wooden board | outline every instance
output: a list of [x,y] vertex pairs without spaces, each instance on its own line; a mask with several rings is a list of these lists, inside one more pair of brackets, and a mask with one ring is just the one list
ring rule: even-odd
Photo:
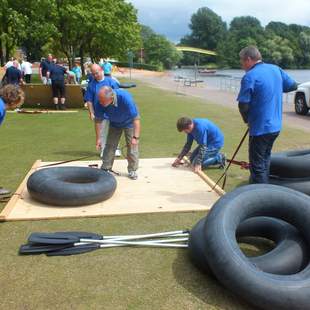
[[[20,186],[0,215],[0,220],[4,221],[27,220],[57,219],[81,217],[91,217],[146,213],[169,212],[184,212],[209,210],[221,195],[215,191],[211,191],[211,187],[201,178],[186,167],[171,168],[172,158],[160,158],[156,159],[141,159],[138,172],[139,177],[136,181],[130,180],[127,176],[127,160],[116,160],[113,169],[121,174],[121,176],[116,176],[117,182],[117,188],[112,198],[106,201],[92,205],[77,207],[62,207],[50,206],[37,202],[31,198],[27,190],[26,183],[28,178],[32,172],[49,163],[46,162],[36,161]],[[86,167],[91,164],[98,164],[100,167],[101,161],[81,161],[63,164],[63,166],[82,166]]]
[[8,113],[28,114],[32,115],[35,114],[53,114],[57,113],[61,114],[66,113],[76,113],[79,111],[77,110],[43,110],[37,110],[25,109],[25,112],[21,112],[14,110],[9,111],[11,110],[5,111]]

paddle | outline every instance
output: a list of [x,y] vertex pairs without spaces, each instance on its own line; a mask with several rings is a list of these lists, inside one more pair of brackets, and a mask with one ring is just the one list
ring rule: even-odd
[[[65,248],[60,250],[49,252],[46,253],[47,256],[65,256],[82,254],[96,250],[102,248],[107,248],[120,246],[124,246],[126,244],[102,244],[100,245],[95,243],[93,244],[87,244],[70,247]],[[146,244],[142,242],[138,242],[140,243],[135,243],[136,246],[160,247],[169,248],[186,248],[189,246],[186,244],[173,244],[155,243],[151,244],[151,243]],[[132,246],[135,242],[129,242]]]
[[24,244],[26,245],[21,245],[19,249],[19,254],[22,255],[29,255],[40,254],[49,252],[54,251],[61,250],[67,247],[71,247],[71,245],[64,245],[66,246],[60,245],[42,245]]
[[142,235],[106,236],[102,236],[97,234],[84,232],[67,232],[45,233],[33,233],[29,236],[28,241],[29,243],[36,244],[63,245],[76,243],[81,242],[94,242],[94,240],[107,240],[105,241],[112,240],[133,240],[151,238],[155,237],[176,236],[181,236],[188,235],[189,230],[184,230],[182,231],[175,231],[159,233],[148,234]]

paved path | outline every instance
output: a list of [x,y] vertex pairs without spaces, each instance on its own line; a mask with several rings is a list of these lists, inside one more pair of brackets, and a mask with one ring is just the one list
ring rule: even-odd
[[[198,84],[198,87],[192,86],[193,87],[184,86],[182,82],[175,82],[172,76],[167,74],[163,75],[157,74],[153,76],[149,74],[145,75],[139,72],[133,72],[132,77],[139,80],[151,85],[151,86],[190,96],[193,96],[205,99],[206,101],[218,104],[237,109],[237,105],[236,101],[237,93],[230,91],[219,90],[214,88],[209,87],[208,85]],[[288,98],[288,100],[283,103],[283,122],[286,126],[299,129],[310,132],[310,113],[306,116],[300,116],[295,114],[294,110],[293,99],[292,93]]]

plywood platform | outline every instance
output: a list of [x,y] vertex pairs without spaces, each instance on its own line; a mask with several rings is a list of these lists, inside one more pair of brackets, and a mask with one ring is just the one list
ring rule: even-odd
[[[160,158],[156,159],[141,159],[138,173],[139,177],[136,181],[130,180],[127,176],[127,160],[116,160],[113,169],[122,175],[116,176],[117,182],[117,188],[113,197],[106,201],[88,206],[76,207],[62,207],[50,206],[37,202],[31,198],[27,190],[26,183],[28,178],[34,171],[47,164],[37,160],[19,187],[0,215],[0,220],[4,221],[27,220],[57,219],[64,218],[108,216],[132,214],[166,212],[183,212],[208,210],[224,192],[217,188],[217,192],[211,190],[211,187],[205,182],[213,182],[210,179],[204,180],[186,167],[174,168],[170,166],[174,159],[168,158]],[[81,161],[63,164],[63,166],[86,166],[96,164],[100,165],[101,161]]]

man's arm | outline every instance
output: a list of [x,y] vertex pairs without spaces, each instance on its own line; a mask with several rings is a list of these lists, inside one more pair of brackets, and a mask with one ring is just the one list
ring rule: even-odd
[[101,126],[102,120],[100,119],[95,119],[95,127],[96,143],[96,148],[97,150],[101,150],[102,145],[101,144],[101,135],[100,137],[101,131]]
[[139,119],[138,117],[134,119],[133,124],[134,134],[131,142],[133,146],[134,145],[135,145],[139,143],[140,134],[141,126],[140,121],[140,117]]
[[88,108],[89,116],[89,118],[93,121],[95,118],[95,116],[93,104],[91,101],[87,101],[86,103]]
[[238,106],[239,110],[240,113],[243,119],[244,123],[246,123],[247,125],[248,121],[249,105],[245,103],[239,102]]

